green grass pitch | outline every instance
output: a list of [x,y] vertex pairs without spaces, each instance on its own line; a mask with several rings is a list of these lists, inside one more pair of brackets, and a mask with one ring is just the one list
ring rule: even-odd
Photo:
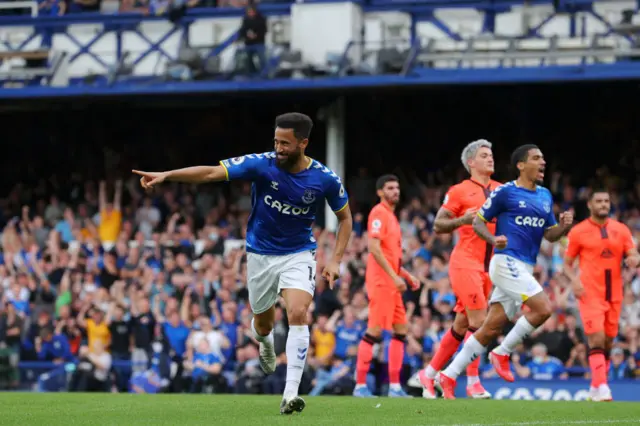
[[213,395],[152,395],[51,393],[45,394],[21,393],[1,393],[0,398],[2,409],[0,425],[68,425],[72,424],[93,425],[169,425],[174,426],[197,425],[244,425],[259,426],[282,425],[329,425],[340,426],[363,425],[504,425],[625,425],[640,424],[640,403],[604,403],[549,401],[517,401],[511,400],[479,401],[460,399],[455,401],[414,399],[360,399],[349,397],[322,397],[306,398],[307,406],[304,412],[288,416],[279,415],[280,398],[275,396]]

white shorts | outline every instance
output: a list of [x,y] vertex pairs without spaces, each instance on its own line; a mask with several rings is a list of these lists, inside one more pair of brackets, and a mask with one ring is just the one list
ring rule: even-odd
[[544,290],[533,275],[533,266],[507,255],[501,254],[495,254],[490,262],[489,271],[490,278],[494,285],[494,289],[490,299],[490,304],[501,303],[509,319],[512,320],[520,308],[523,302]]
[[274,305],[282,289],[297,289],[305,291],[313,296],[315,289],[316,263],[315,258],[315,252],[308,251],[287,255],[264,255],[247,252],[247,272],[249,301],[254,314],[259,314],[266,311]]

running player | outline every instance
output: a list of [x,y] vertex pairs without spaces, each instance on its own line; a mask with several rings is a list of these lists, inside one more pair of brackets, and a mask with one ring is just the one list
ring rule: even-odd
[[[591,193],[588,205],[591,216],[574,227],[568,235],[569,241],[564,260],[564,271],[571,281],[574,293],[578,299],[581,316],[589,347],[589,363],[591,371],[591,382],[590,395],[592,401],[612,401],[611,391],[607,383],[607,376],[609,369],[609,358],[614,339],[617,335],[623,295],[622,269],[623,257],[627,267],[636,268],[640,262],[640,256],[628,227],[622,223],[608,217],[611,209],[609,193],[605,190],[598,190]],[[575,274],[573,267],[576,257],[579,257],[579,275]]]
[[408,328],[405,308],[402,296],[407,287],[405,280],[409,281],[413,289],[419,288],[420,282],[402,267],[402,252],[401,229],[394,212],[400,197],[400,189],[398,179],[395,175],[384,175],[377,180],[376,187],[380,202],[371,210],[368,221],[368,245],[369,253],[366,272],[366,287],[369,300],[369,314],[367,330],[359,345],[356,368],[356,386],[352,395],[359,397],[373,397],[366,385],[366,377],[369,370],[373,352],[373,345],[381,342],[382,330],[393,330],[393,336],[389,345],[388,363],[390,384],[388,397],[408,397],[400,384],[400,373],[404,357],[404,344]]
[[[510,354],[520,342],[548,319],[551,314],[550,300],[532,274],[543,236],[551,242],[559,240],[568,230],[573,220],[573,213],[567,212],[560,214],[561,225],[557,224],[553,210],[553,201],[550,192],[541,186],[544,177],[545,163],[542,153],[536,145],[523,145],[515,150],[511,159],[513,165],[520,173],[516,180],[500,186],[492,193],[478,213],[473,223],[474,231],[483,239],[495,246],[495,253],[490,263],[489,274],[495,288],[491,296],[488,316],[478,331],[468,338],[460,352],[451,363],[438,377],[445,398],[454,399],[456,380],[464,368],[486,351],[487,345],[498,336],[508,320],[512,320],[523,302],[530,310],[518,320],[499,346],[489,354],[489,358],[497,373],[507,381],[514,381],[509,364]],[[492,234],[487,225],[493,219],[497,220],[496,237]]]
[[[456,315],[452,328],[443,336],[438,350],[429,365],[418,376],[423,387],[423,397],[427,399],[435,399],[434,379],[457,350],[461,342],[475,332],[482,324],[486,316],[488,299],[492,286],[488,273],[489,264],[494,248],[476,235],[472,228],[471,224],[477,212],[493,190],[501,184],[490,179],[494,169],[494,162],[491,143],[485,140],[477,140],[467,145],[462,152],[461,160],[463,165],[470,174],[470,178],[450,188],[435,218],[434,229],[436,233],[448,233],[458,229],[459,239],[451,255],[449,266],[450,281],[457,298],[455,309]],[[476,399],[486,399],[492,397],[480,383],[478,370],[479,358],[467,366],[467,396]],[[489,230],[494,234],[495,224],[489,223]]]
[[273,334],[275,306],[278,295],[282,295],[286,305],[289,327],[286,346],[287,366],[286,385],[280,408],[282,415],[304,410],[305,401],[297,395],[309,346],[309,329],[307,321],[307,311],[314,295],[316,268],[315,253],[316,245],[311,226],[315,219],[317,208],[323,206],[325,197],[338,218],[339,227],[334,255],[321,274],[331,287],[339,276],[339,266],[352,230],[352,221],[347,195],[340,178],[326,166],[304,155],[313,123],[308,116],[297,113],[288,113],[277,117],[275,121],[274,152],[251,154],[222,161],[216,166],[201,166],[156,173],[132,171],[140,176],[143,188],[148,189],[165,181],[200,183],[242,179],[252,181],[252,195],[253,203],[246,234],[247,267],[249,299],[253,315],[252,328],[254,337],[260,344],[260,365],[267,375],[273,373],[276,367]]

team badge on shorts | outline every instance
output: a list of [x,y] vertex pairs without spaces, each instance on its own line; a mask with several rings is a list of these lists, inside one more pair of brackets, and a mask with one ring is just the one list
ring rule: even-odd
[[316,201],[315,191],[308,189],[306,190],[305,190],[302,200],[305,204],[311,204]]

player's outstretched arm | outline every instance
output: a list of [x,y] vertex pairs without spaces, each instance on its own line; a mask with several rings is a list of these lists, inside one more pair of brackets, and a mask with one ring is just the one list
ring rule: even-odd
[[172,181],[176,182],[197,184],[209,182],[216,182],[226,180],[227,176],[227,170],[221,165],[216,166],[197,166],[161,172],[149,172],[132,170],[133,173],[141,176],[141,184],[144,189],[149,189],[165,181]]

